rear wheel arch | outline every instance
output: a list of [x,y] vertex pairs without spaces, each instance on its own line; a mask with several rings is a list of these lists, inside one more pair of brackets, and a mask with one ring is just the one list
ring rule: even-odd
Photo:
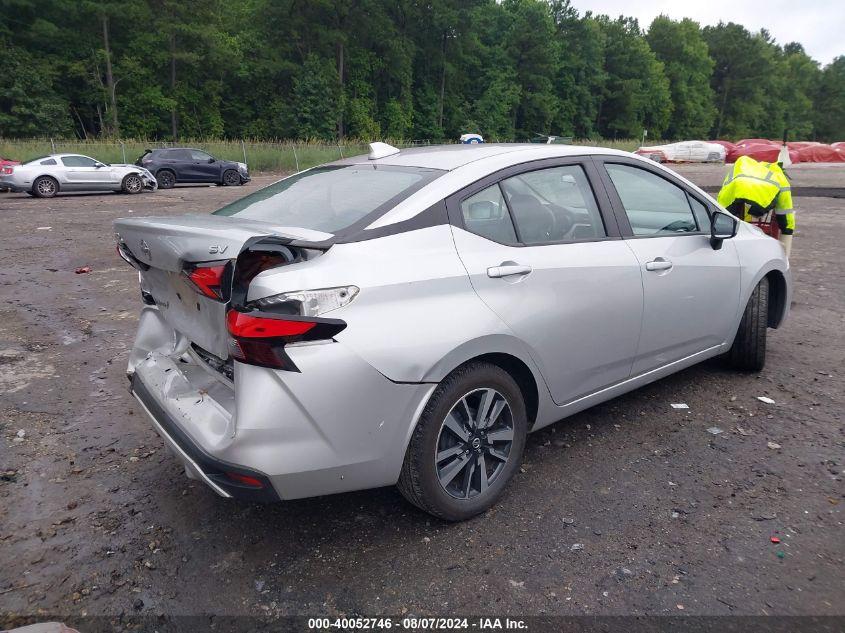
[[540,397],[538,380],[533,371],[525,361],[511,353],[499,351],[495,352],[489,352],[468,358],[455,365],[445,372],[442,379],[443,380],[463,367],[472,363],[485,362],[498,366],[510,375],[518,385],[525,404],[529,427],[530,430],[536,421],[539,408],[539,401]]
[[[31,194],[37,197],[50,197],[54,196],[61,191],[61,184],[57,178],[49,174],[42,174],[32,179],[32,186],[30,190]],[[36,189],[38,182],[45,179],[48,179],[54,183],[55,187],[55,192],[51,196],[47,196],[39,194]]]

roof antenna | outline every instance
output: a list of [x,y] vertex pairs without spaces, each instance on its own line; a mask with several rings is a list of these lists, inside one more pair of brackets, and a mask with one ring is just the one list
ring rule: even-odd
[[385,143],[379,142],[374,142],[369,144],[369,154],[368,156],[369,160],[376,160],[399,153],[400,149]]

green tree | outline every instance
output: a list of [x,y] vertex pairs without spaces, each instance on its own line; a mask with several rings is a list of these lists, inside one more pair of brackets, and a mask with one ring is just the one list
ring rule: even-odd
[[336,70],[330,61],[311,54],[306,59],[299,73],[294,80],[292,95],[292,107],[297,113],[295,132],[299,138],[317,138],[327,140],[335,137],[338,105],[337,100],[339,84],[337,80]]
[[597,126],[600,133],[609,137],[639,137],[646,128],[652,137],[659,138],[668,125],[672,109],[671,96],[663,65],[652,52],[643,36],[635,19],[622,18],[612,21],[605,16],[600,16],[597,21],[605,35],[605,72],[607,76],[597,117]]
[[714,138],[729,137],[736,138],[755,134],[762,134],[761,125],[782,127],[782,123],[776,122],[772,124],[773,105],[778,97],[775,87],[777,80],[776,70],[770,44],[763,33],[754,35],[740,25],[733,23],[724,24],[720,22],[717,26],[704,27],[703,34],[714,62],[714,71],[711,81],[716,100],[717,115],[713,131]]
[[551,5],[553,17],[557,31],[559,61],[556,90],[559,105],[553,129],[560,134],[588,138],[595,135],[599,106],[607,77],[604,66],[605,36],[597,21],[588,13],[585,17],[579,18],[577,11],[572,7],[569,0],[554,0]]
[[815,97],[814,106],[816,133],[820,139],[832,142],[837,141],[845,141],[845,56],[839,56],[822,71]]
[[673,108],[665,136],[676,139],[705,138],[709,132],[716,117],[713,91],[709,83],[714,65],[698,24],[690,19],[674,21],[665,16],[658,16],[651,24],[646,39],[658,59],[663,63],[669,86]]
[[35,59],[22,49],[6,45],[0,47],[0,57],[3,61],[4,72],[0,74],[0,135],[14,137],[63,136],[72,134],[73,126],[70,116],[69,105],[54,88],[55,74],[49,64]]

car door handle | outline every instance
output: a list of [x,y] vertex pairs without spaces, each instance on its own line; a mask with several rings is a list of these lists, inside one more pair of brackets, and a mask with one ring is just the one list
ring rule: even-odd
[[495,278],[500,278],[515,275],[522,275],[530,273],[532,271],[532,267],[527,265],[508,264],[488,268],[487,273],[488,277]]
[[651,271],[657,271],[668,270],[672,268],[673,266],[672,262],[661,258],[657,258],[654,260],[646,262],[646,270]]

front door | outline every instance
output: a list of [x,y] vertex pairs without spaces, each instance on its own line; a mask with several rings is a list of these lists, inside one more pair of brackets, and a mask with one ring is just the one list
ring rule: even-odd
[[642,309],[642,286],[638,261],[624,241],[613,236],[615,223],[608,232],[583,165],[572,163],[518,173],[489,184],[489,179],[448,201],[456,246],[477,294],[530,349],[556,403],[565,404],[629,377],[639,335]]
[[208,153],[198,150],[187,150],[189,154],[190,158],[185,168],[187,175],[187,179],[196,182],[216,182],[220,180],[220,170],[219,165],[215,159]]
[[105,189],[110,187],[112,183],[112,174],[110,168],[104,165],[97,167],[100,163],[89,157],[78,155],[69,155],[61,157],[64,168],[66,181],[65,188],[71,189]]
[[619,222],[625,232],[630,232],[626,242],[637,258],[641,270],[644,298],[642,331],[632,374],[637,375],[698,353],[713,350],[733,337],[738,317],[740,294],[740,266],[734,243],[725,240],[720,250],[714,250],[709,241],[710,222],[707,206],[695,194],[665,176],[633,164],[605,162],[611,198],[617,207]]

